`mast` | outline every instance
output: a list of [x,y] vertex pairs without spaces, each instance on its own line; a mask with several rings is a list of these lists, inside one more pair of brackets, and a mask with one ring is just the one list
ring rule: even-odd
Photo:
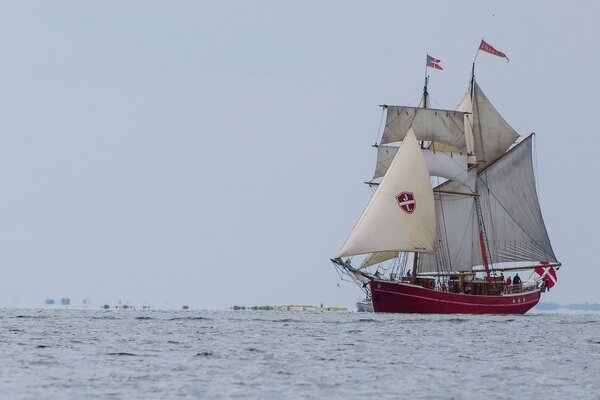
[[428,80],[429,76],[426,75],[425,80],[425,82],[423,92],[423,108],[428,108],[428,89],[427,91],[428,85]]
[[487,256],[484,226],[480,203],[479,196],[475,196],[475,200],[477,216],[479,231],[479,242],[482,255],[482,259],[484,266],[488,283],[491,287],[492,282],[490,272]]
[[[478,225],[479,231],[479,241],[481,253],[487,281],[490,286],[492,285],[492,281],[488,261],[486,246],[486,242],[485,227],[483,222],[483,218],[479,196],[475,196],[474,201],[475,201],[477,218]],[[471,78],[470,82],[470,86],[471,104],[475,101],[474,97],[475,77],[474,73],[475,67],[475,60],[472,65]],[[476,194],[478,191],[478,185],[476,185]],[[481,134],[481,129],[479,129],[479,133]],[[483,144],[483,138],[481,137],[481,140]]]
[[[411,283],[415,283],[416,281],[417,270],[419,257],[419,252],[414,252],[412,272],[411,279]],[[427,110],[428,104],[428,79],[429,77],[426,72],[425,81],[423,91],[423,108]],[[421,141],[421,149],[424,149],[424,141]]]
[[474,81],[475,77],[474,76],[475,62],[473,62],[472,67],[470,83],[470,85],[471,99],[473,96]]
[[[475,108],[473,105],[475,100],[474,96],[475,88],[474,90],[475,84],[475,77],[474,73],[475,67],[475,60],[472,65],[472,69],[471,73],[469,93],[471,102],[470,109],[472,114],[473,122],[474,124],[475,118],[474,119]],[[476,158],[480,158],[483,156],[476,153],[474,143],[474,135],[473,133],[474,129],[474,125],[471,130],[471,140],[473,144],[472,151]],[[469,164],[469,168],[470,167],[475,164],[478,168],[479,162],[475,159],[473,164]],[[481,132],[481,129],[478,129],[478,132]],[[482,141],[482,138],[479,139]]]

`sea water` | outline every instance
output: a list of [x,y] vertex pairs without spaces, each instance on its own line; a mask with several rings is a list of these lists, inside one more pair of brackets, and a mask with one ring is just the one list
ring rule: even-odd
[[523,316],[400,315],[355,313],[309,313],[258,311],[0,310],[0,399],[163,399],[186,398],[226,399],[409,399],[476,399],[487,398],[600,399],[600,314],[529,313]]

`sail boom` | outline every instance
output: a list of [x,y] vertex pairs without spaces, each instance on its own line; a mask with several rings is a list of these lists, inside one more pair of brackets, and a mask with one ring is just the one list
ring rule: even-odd
[[472,197],[479,196],[478,194],[474,193],[460,192],[454,191],[450,191],[438,189],[433,189],[433,192],[436,193],[447,194],[461,196],[465,196]]
[[[540,267],[557,267],[557,270],[562,264],[559,262],[553,262],[551,263],[541,263],[530,265],[524,266],[502,267],[493,267],[494,271],[498,272],[513,271],[530,270]],[[482,272],[485,270],[474,268],[472,272]]]

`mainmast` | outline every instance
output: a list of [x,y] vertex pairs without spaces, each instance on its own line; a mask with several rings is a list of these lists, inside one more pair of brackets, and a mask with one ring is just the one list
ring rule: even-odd
[[[486,245],[486,238],[485,229],[479,196],[477,194],[474,198],[476,209],[477,218],[479,233],[479,241],[483,265],[485,270],[487,281],[490,286],[492,285],[492,281],[488,261]],[[473,62],[472,67],[470,85],[471,104],[474,105],[477,101],[475,97],[475,76],[474,72],[475,66],[475,62]],[[482,146],[481,146],[483,150],[483,139],[481,129],[478,129]],[[472,111],[475,112],[475,107],[472,106]],[[476,185],[476,194],[479,188]],[[483,155],[479,155],[480,158]]]
[[484,224],[483,223],[483,219],[479,197],[480,196],[473,196],[476,198],[474,199],[476,206],[477,218],[478,222],[479,234],[479,240],[482,257],[482,261],[484,266],[488,283],[491,287],[492,282],[491,278],[489,265],[488,263],[486,245]]
[[474,72],[475,66],[475,62],[473,62],[472,67],[470,83],[470,89],[471,99],[473,99],[474,80],[475,78]]

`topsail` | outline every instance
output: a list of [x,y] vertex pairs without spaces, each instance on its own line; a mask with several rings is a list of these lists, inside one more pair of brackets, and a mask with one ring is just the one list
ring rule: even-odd
[[479,169],[480,171],[491,164],[503,155],[510,146],[516,141],[519,136],[498,112],[487,98],[477,83],[474,80],[472,90],[464,97],[459,106],[458,109],[467,113],[467,131],[472,137],[473,144],[469,151],[474,153],[479,163]]
[[387,106],[387,112],[386,123],[381,142],[383,144],[400,141],[404,140],[409,129],[413,129],[416,139],[443,143],[454,147],[466,153],[466,143],[464,131],[464,113],[459,111],[431,109],[397,106]]

